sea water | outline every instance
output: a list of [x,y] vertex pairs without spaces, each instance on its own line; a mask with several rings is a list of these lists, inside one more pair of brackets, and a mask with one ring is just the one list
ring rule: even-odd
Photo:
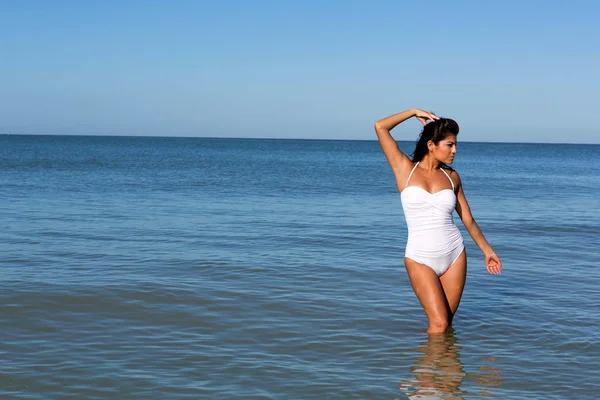
[[[460,143],[453,167],[460,173],[470,207],[482,231],[503,262],[503,274],[494,277],[486,272],[482,255],[455,214],[455,221],[464,235],[468,256],[468,280],[453,328],[443,337],[427,337],[427,320],[411,288],[402,262],[407,232],[394,179],[377,142],[134,137],[0,136],[0,267],[2,282],[0,310],[0,398],[272,399],[596,399],[600,392],[600,237],[600,145]],[[401,142],[401,149],[410,154],[413,144]]]

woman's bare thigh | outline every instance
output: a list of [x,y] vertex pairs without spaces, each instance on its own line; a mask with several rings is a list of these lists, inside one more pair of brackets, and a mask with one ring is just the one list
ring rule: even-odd
[[467,266],[467,261],[466,250],[463,251],[449,269],[439,278],[449,308],[450,316],[453,316],[456,312],[458,308],[464,288],[466,280]]
[[449,321],[448,308],[444,291],[441,283],[436,273],[429,267],[423,264],[418,263],[411,259],[405,257],[405,264],[412,287],[426,314],[430,323],[434,321]]

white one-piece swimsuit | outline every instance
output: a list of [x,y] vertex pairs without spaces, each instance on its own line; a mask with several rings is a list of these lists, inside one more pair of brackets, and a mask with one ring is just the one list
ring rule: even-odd
[[417,162],[411,172],[401,193],[401,200],[408,228],[408,241],[406,246],[405,257],[430,267],[440,277],[454,263],[464,249],[463,237],[453,221],[453,212],[456,206],[457,199],[454,190],[454,185],[448,174],[442,169],[450,181],[453,189],[444,189],[434,193],[430,193],[423,189],[415,186],[408,186],[409,181],[415,169],[419,163]]

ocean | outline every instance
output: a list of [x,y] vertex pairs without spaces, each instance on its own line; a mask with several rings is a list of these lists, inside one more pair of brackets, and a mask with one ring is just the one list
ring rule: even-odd
[[[455,214],[455,221],[464,235],[468,258],[468,279],[453,328],[444,337],[426,335],[427,320],[410,286],[403,262],[407,231],[393,175],[376,141],[283,140],[138,137],[0,136],[0,324],[0,399],[596,399],[600,394],[600,145],[485,143],[460,143],[453,167],[459,172],[475,219],[504,264],[501,276],[487,274],[482,256]],[[413,142],[398,142],[405,152],[411,153]]]

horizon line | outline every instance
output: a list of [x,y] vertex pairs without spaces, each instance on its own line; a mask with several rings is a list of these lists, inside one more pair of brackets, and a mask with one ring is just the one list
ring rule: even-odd
[[[0,133],[0,136],[36,136],[81,137],[111,137],[134,138],[160,138],[191,139],[209,139],[213,140],[226,139],[257,140],[284,140],[307,141],[349,141],[372,142],[378,142],[378,139],[352,139],[330,138],[311,138],[289,137],[284,138],[278,137],[233,137],[197,136],[187,136],[141,135],[105,134],[50,134],[28,133]],[[504,144],[545,144],[568,145],[600,145],[600,143],[570,142],[557,142],[513,141],[472,141],[469,140],[460,142],[465,143],[481,143]],[[417,140],[402,140],[394,139],[398,142],[414,142]]]

